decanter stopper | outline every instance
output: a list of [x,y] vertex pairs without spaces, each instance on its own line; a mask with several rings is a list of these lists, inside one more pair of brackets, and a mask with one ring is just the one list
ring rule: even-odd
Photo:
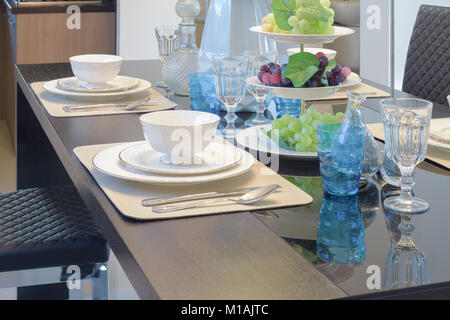
[[178,0],[175,7],[177,15],[182,18],[182,24],[195,24],[194,18],[200,14],[201,8],[199,2],[196,0]]

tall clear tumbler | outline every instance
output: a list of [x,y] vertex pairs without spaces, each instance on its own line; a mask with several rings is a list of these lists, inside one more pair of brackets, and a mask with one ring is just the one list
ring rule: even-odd
[[223,103],[227,110],[227,114],[225,117],[227,124],[222,132],[224,137],[228,139],[233,139],[236,134],[235,121],[237,117],[235,111],[238,104],[241,103],[245,96],[246,90],[246,85],[245,81],[248,76],[249,68],[249,62],[247,57],[243,56],[234,56],[218,55],[213,57],[213,63],[215,79],[216,93],[219,100]]
[[393,211],[411,213],[418,213],[426,211],[429,207],[428,203],[424,200],[412,196],[412,189],[415,183],[413,174],[415,166],[424,160],[426,156],[430,124],[432,112],[432,103],[428,101],[414,98],[383,99],[380,103],[383,114],[383,119],[385,139],[385,149],[387,157],[393,161],[399,168],[401,172],[401,192],[399,196],[387,198],[384,202],[385,207]]

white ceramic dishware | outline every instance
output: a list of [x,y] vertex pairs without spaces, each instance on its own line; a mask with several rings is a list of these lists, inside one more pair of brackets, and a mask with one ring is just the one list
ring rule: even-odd
[[163,154],[160,160],[167,164],[174,165],[199,164],[200,159],[194,155],[204,151],[213,140],[216,133],[217,127],[220,121],[220,117],[211,113],[188,110],[169,110],[167,111],[161,111],[144,114],[140,118],[143,132],[147,142],[151,145],[154,150]]
[[58,80],[57,84],[60,89],[65,90],[77,92],[92,93],[100,93],[122,91],[127,91],[137,87],[141,81],[136,78],[124,76],[118,76],[114,79],[106,82],[104,88],[90,88],[85,86],[85,82],[80,80],[76,77],[63,78]]
[[438,148],[441,150],[448,152],[450,152],[450,144],[442,142],[438,140],[433,139],[433,137],[429,136],[428,143],[428,145],[430,145],[434,147]]
[[269,88],[273,95],[281,98],[294,99],[301,99],[310,100],[319,99],[331,96],[340,90],[344,88],[348,88],[359,85],[361,82],[360,76],[355,73],[351,73],[347,79],[341,85],[337,86],[306,88],[285,87],[281,87],[267,86],[263,84],[259,81],[258,77],[255,76],[247,79],[247,83],[256,86],[260,86]]
[[168,165],[160,160],[162,154],[156,151],[146,142],[132,146],[123,150],[118,156],[124,164],[144,171],[162,174],[177,175],[187,175],[204,174],[227,169],[239,163],[242,158],[242,152],[231,144],[227,143],[222,139],[215,139],[200,155],[202,162],[196,165],[186,165],[180,166]]
[[[331,49],[321,48],[315,48],[305,47],[304,50],[304,52],[308,52],[314,54],[318,54],[316,53],[320,52],[324,53],[327,58],[331,60],[331,59],[335,59],[337,54],[337,51]],[[300,47],[296,48],[291,48],[287,49],[287,52],[289,56],[300,52],[301,51]]]
[[123,58],[119,56],[102,54],[87,54],[85,55],[81,55],[70,57],[69,59],[74,75],[80,80],[86,82],[85,86],[89,88],[105,88],[105,83],[116,78],[120,71]]
[[288,43],[305,44],[318,44],[331,43],[335,40],[340,37],[346,36],[354,33],[354,30],[344,27],[334,26],[335,31],[334,34],[287,34],[266,32],[262,31],[261,26],[252,26],[249,30],[266,36],[275,41],[280,42]]
[[61,89],[58,85],[58,81],[62,79],[56,79],[51,81],[46,82],[43,86],[45,90],[54,94],[61,95],[71,99],[77,100],[88,101],[97,101],[114,100],[121,99],[130,95],[141,93],[151,88],[152,84],[148,81],[142,79],[138,79],[140,83],[135,87],[129,90],[118,91],[110,92],[78,92],[66,90]]
[[225,170],[207,174],[193,175],[164,175],[147,172],[127,166],[123,165],[119,157],[120,152],[125,149],[136,144],[141,144],[143,141],[116,145],[100,152],[93,158],[93,163],[96,170],[113,177],[126,180],[157,185],[192,185],[226,179],[240,175],[252,169],[257,160],[250,154],[246,152],[242,152],[242,159],[237,165]]
[[266,135],[262,130],[271,131],[272,125],[270,124],[251,127],[237,132],[236,139],[237,144],[243,148],[248,148],[252,154],[256,155],[256,152],[259,152],[267,154],[271,154],[273,156],[279,156],[288,158],[317,160],[318,158],[317,152],[298,152],[291,150],[282,148],[274,141]]
[[438,140],[444,143],[450,144],[450,118],[444,118],[440,119],[434,119],[431,121],[430,130],[430,135],[433,139]]

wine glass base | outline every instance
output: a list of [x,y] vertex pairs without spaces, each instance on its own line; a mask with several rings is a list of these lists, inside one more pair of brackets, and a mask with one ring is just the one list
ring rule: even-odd
[[225,139],[229,140],[233,140],[236,136],[236,134],[237,130],[233,128],[233,129],[228,128],[224,128],[220,130],[220,132]]
[[429,209],[429,205],[426,201],[419,198],[413,198],[409,201],[406,201],[399,196],[395,197],[391,197],[384,200],[384,204],[385,208],[395,212],[400,212],[405,213],[416,214],[423,213]]
[[156,86],[156,87],[164,89],[168,89],[169,88],[167,84],[165,82],[161,81],[157,83]]
[[260,125],[271,124],[272,122],[272,120],[266,118],[262,119],[258,119],[254,118],[252,119],[248,119],[250,120],[245,121],[245,127],[252,127]]

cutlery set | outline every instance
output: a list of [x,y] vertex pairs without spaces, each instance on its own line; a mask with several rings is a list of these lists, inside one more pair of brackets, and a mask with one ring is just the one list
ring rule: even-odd
[[148,104],[151,100],[151,98],[147,98],[131,103],[117,103],[97,104],[93,105],[73,106],[64,106],[63,109],[66,112],[77,112],[90,111],[104,109],[116,108],[120,108],[125,111],[130,111],[135,109],[141,106],[150,105]]

